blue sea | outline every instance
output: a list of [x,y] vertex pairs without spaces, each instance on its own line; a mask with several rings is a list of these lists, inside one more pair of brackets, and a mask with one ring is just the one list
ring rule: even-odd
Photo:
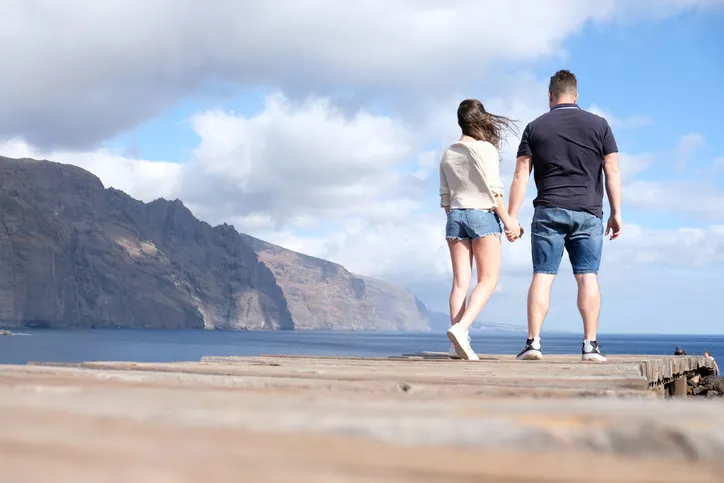
[[[449,343],[444,333],[303,331],[293,332],[211,331],[137,330],[26,330],[15,336],[0,336],[0,364],[24,364],[30,361],[60,362],[113,361],[164,362],[198,360],[204,356],[251,356],[263,354],[277,354],[384,357],[424,351],[448,351]],[[607,354],[636,354],[671,355],[679,344],[689,355],[699,355],[708,349],[718,360],[724,360],[724,335],[599,335],[599,343]],[[499,354],[516,354],[522,347],[526,334],[511,333],[473,332],[473,346],[478,353]],[[558,333],[544,334],[542,338],[545,354],[580,354],[580,336],[576,334]]]

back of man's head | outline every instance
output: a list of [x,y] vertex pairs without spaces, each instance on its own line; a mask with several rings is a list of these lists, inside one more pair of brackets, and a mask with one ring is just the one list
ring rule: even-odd
[[551,77],[549,87],[549,93],[551,104],[554,105],[563,102],[576,102],[577,98],[577,80],[574,74],[567,70],[560,70]]

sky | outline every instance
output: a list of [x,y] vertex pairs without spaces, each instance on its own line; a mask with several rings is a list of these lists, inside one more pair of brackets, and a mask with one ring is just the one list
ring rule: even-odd
[[[624,228],[620,239],[605,242],[600,278],[603,296],[600,333],[724,333],[724,141],[719,132],[724,104],[724,0],[506,0],[370,0],[352,3],[329,0],[211,0],[203,3],[196,0],[0,0],[0,55],[4,66],[0,82],[0,155],[51,160],[80,166],[97,175],[107,187],[118,188],[141,200],[182,199],[197,217],[212,224],[229,223],[241,231],[294,250],[338,262],[354,272],[406,285],[432,310],[446,312],[451,273],[438,194],[440,153],[460,136],[455,114],[459,101],[471,97],[482,100],[487,110],[516,119],[520,128],[546,111],[549,76],[563,67],[578,75],[580,106],[608,119],[621,150]],[[500,285],[479,319],[524,326],[531,267],[529,237],[504,244]],[[581,331],[570,265],[564,257],[544,329]],[[512,136],[502,151],[501,172],[505,186],[509,187],[518,140]],[[535,189],[531,179],[520,222],[529,226]]]

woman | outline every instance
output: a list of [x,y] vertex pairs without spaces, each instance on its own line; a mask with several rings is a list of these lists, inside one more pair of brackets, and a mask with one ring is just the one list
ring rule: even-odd
[[704,357],[711,360],[714,367],[713,368],[717,377],[720,373],[719,370],[718,365],[715,360],[711,355],[710,351],[705,351],[704,353]]
[[[468,330],[489,299],[498,282],[501,256],[501,220],[509,237],[516,238],[522,235],[522,230],[515,220],[509,216],[504,204],[502,183],[499,176],[499,150],[505,130],[515,131],[515,124],[509,119],[488,113],[480,101],[473,99],[461,101],[457,114],[462,134],[459,140],[450,146],[443,154],[440,167],[440,187],[441,205],[447,213],[446,237],[452,261],[453,281],[450,299],[451,328],[446,332],[452,344],[449,354],[468,360],[479,360],[471,347]],[[474,258],[477,269],[477,284],[465,304],[472,277],[472,262]]]

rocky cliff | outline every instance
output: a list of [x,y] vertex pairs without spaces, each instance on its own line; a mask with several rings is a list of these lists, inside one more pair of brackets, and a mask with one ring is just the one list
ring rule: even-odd
[[352,274],[342,266],[328,261],[296,253],[254,238],[244,235],[263,263],[271,270],[283,292],[297,329],[331,329],[341,326],[352,329],[429,330],[429,318],[425,306],[406,289],[378,280]]
[[[97,177],[77,167],[44,161],[0,159],[0,327],[121,327],[215,329],[294,329],[298,319],[301,328],[426,328],[425,309],[404,290],[393,288],[402,297],[394,301],[374,287],[382,283],[348,275],[364,284],[360,297],[367,303],[337,304],[337,323],[325,315],[323,324],[316,325],[309,314],[326,314],[330,307],[317,305],[345,295],[344,276],[322,288],[332,295],[320,297],[318,284],[297,283],[291,288],[284,276],[273,275],[270,262],[261,262],[250,240],[227,225],[213,227],[196,219],[180,201],[157,200],[146,205],[115,189],[105,189]],[[286,269],[304,276],[305,269],[290,266]],[[296,301],[306,296],[305,309]]]

